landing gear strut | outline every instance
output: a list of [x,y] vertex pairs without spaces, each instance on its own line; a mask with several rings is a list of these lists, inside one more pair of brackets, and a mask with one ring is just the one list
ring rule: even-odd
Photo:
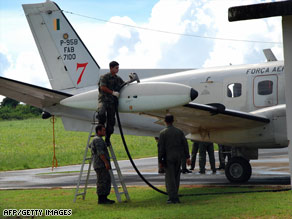
[[250,161],[248,161],[242,157],[233,157],[228,163],[225,169],[225,174],[228,180],[233,183],[241,183],[245,182],[249,180],[252,172],[251,166],[249,162]]

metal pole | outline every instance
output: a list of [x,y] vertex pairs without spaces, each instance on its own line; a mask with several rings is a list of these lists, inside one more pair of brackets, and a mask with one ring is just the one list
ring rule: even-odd
[[288,150],[289,152],[289,161],[290,171],[291,189],[292,187],[292,16],[283,16],[282,19],[283,40],[284,48],[284,55],[285,77],[285,89],[286,107],[286,111],[287,131],[287,135],[289,142]]

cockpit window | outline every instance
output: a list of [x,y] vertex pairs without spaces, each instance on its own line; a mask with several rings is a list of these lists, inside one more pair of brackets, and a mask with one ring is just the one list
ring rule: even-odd
[[242,85],[239,83],[231,83],[233,84],[229,84],[227,87],[227,96],[231,98],[233,98],[240,97],[242,93]]
[[263,81],[262,81],[258,83],[258,94],[261,95],[269,95],[273,93],[273,81],[267,80]]

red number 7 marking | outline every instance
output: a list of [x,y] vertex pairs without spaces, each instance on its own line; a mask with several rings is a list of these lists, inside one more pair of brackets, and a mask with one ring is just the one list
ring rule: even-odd
[[76,72],[79,68],[83,68],[83,69],[78,79],[77,84],[78,85],[81,81],[82,77],[88,63],[77,63],[77,65]]

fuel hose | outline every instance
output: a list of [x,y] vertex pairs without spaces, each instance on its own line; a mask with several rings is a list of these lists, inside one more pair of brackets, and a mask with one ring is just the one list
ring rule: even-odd
[[[165,195],[169,195],[167,193],[159,189],[153,185],[148,181],[145,178],[140,172],[134,162],[128,149],[124,136],[121,124],[119,114],[118,109],[116,106],[116,115],[118,123],[118,128],[119,126],[120,133],[125,150],[132,165],[135,170],[141,179],[149,186],[153,189]],[[115,105],[117,106],[117,104]]]

